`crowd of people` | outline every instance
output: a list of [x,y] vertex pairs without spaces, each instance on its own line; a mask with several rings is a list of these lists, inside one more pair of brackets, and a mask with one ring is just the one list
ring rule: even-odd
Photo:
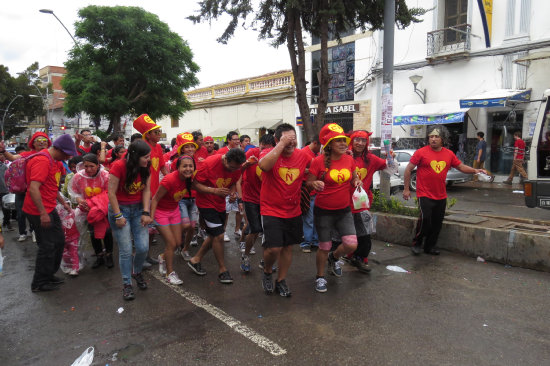
[[[171,149],[160,145],[161,128],[145,113],[135,120],[133,126],[139,133],[133,135],[127,148],[124,135],[113,136],[109,142],[94,142],[91,130],[84,129],[74,136],[62,135],[52,142],[44,132],[36,132],[29,141],[30,150],[11,154],[0,144],[0,157],[12,162],[13,167],[5,171],[7,187],[15,196],[20,242],[27,239],[26,219],[38,246],[35,270],[31,288],[35,292],[56,290],[65,280],[55,275],[62,263],[69,275],[77,276],[82,266],[78,254],[88,234],[95,254],[93,269],[115,267],[114,244],[118,247],[118,260],[123,286],[122,294],[125,301],[134,299],[133,281],[143,291],[148,285],[142,273],[145,268],[158,264],[160,272],[171,285],[179,285],[183,282],[174,269],[175,256],[181,255],[194,275],[205,276],[202,260],[211,249],[218,265],[217,277],[221,284],[234,282],[224,259],[224,248],[229,239],[226,229],[229,213],[235,212],[235,235],[242,251],[240,270],[246,273],[251,271],[250,255],[255,253],[255,244],[261,235],[263,253],[261,261],[263,291],[287,297],[291,295],[287,280],[292,260],[293,246],[299,244],[304,254],[316,249],[316,271],[312,284],[317,292],[327,292],[326,272],[342,277],[342,263],[347,262],[363,273],[371,272],[368,261],[374,227],[369,204],[372,200],[371,183],[375,171],[396,172],[396,164],[368,152],[370,132],[359,130],[346,134],[337,123],[326,124],[315,139],[299,150],[295,128],[283,122],[272,134],[262,135],[257,146],[250,144],[250,137],[231,130],[226,136],[226,146],[217,149],[213,138],[198,131],[180,133],[172,142]],[[404,198],[409,199],[408,181],[412,169],[417,166],[417,196],[420,202],[421,215],[414,240],[413,253],[419,255],[425,238],[424,253],[439,255],[435,245],[445,210],[445,175],[452,166],[468,174],[485,171],[463,165],[451,151],[443,147],[446,137],[444,127],[437,126],[429,132],[429,145],[416,152],[406,170]],[[164,250],[156,259],[150,257],[149,248],[157,231],[163,239]],[[200,236],[204,240],[193,257],[190,250]],[[4,227],[9,228],[9,216],[4,212]],[[23,188],[14,189],[18,179],[23,179]]]

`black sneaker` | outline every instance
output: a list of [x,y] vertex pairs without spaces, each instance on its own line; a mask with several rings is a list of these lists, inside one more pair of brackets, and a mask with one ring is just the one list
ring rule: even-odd
[[200,276],[202,276],[206,275],[206,271],[202,269],[201,263],[199,262],[198,262],[194,264],[190,262],[192,261],[188,261],[187,264],[191,270],[193,270],[194,273]]
[[133,291],[132,285],[124,285],[123,290],[123,299],[127,301],[130,301],[135,299],[135,295]]
[[114,264],[112,254],[108,253],[110,254],[106,254],[104,258],[105,260],[105,266],[108,268],[113,268]]
[[414,255],[420,255],[422,252],[422,248],[419,246],[413,246],[412,245],[411,250]]
[[141,272],[136,274],[133,274],[132,276],[135,280],[139,289],[143,290],[147,289],[147,283],[143,277]]
[[227,271],[223,272],[218,275],[219,282],[223,283],[224,284],[229,284],[233,283],[233,280],[229,272]]
[[53,284],[63,284],[65,281],[66,280],[62,278],[54,275],[52,275],[49,282]]
[[92,269],[96,269],[103,265],[105,262],[104,257],[101,253],[101,255],[97,255],[96,260],[92,266],[91,267]]
[[273,285],[272,274],[270,273],[266,273],[264,272],[262,280],[262,286],[266,294],[270,294],[273,293],[274,289]]
[[[259,264],[258,267],[263,270],[264,270],[265,263],[263,259],[261,259]],[[273,273],[277,271],[278,267],[275,265],[272,266],[272,271]]]
[[275,283],[275,288],[279,293],[279,295],[285,297],[289,297],[291,296],[291,292],[288,287],[285,280],[283,278],[283,280],[279,282],[277,280]]
[[151,256],[147,256],[145,260],[148,263],[152,265],[157,265],[159,264],[158,260],[155,259],[150,257]]
[[370,273],[371,271],[371,269],[367,262],[365,262],[365,260],[359,257],[353,257],[351,260],[350,264],[355,267],[361,272],[366,273]]
[[32,287],[31,288],[32,292],[42,292],[51,291],[59,289],[59,284],[49,283],[47,283],[40,286]]
[[341,277],[342,275],[342,270],[340,264],[336,258],[334,257],[333,252],[330,252],[328,256],[328,269],[331,274],[337,277]]

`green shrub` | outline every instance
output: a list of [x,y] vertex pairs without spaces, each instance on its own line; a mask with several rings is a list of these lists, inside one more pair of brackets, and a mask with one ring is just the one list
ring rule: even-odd
[[[371,203],[371,211],[383,212],[407,216],[418,217],[420,212],[418,198],[414,197],[415,207],[406,206],[403,202],[393,197],[388,200],[379,190],[373,190],[373,200]],[[457,200],[456,198],[447,198],[447,209],[452,208],[456,204]]]

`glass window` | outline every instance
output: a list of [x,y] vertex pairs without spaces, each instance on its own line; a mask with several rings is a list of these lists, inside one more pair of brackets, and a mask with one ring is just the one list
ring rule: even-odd
[[[330,76],[328,98],[328,102],[354,101],[355,59],[355,42],[343,45],[339,45],[328,49],[329,60],[328,65],[328,71]],[[317,104],[319,95],[319,81],[318,74],[320,70],[320,51],[314,51],[312,54],[312,72],[311,76],[312,84],[312,92],[311,103]]]
[[171,118],[171,127],[174,128],[178,128],[179,126],[179,119]]

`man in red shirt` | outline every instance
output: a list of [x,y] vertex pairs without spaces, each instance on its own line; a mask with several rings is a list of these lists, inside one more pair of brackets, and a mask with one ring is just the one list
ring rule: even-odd
[[26,178],[28,187],[23,206],[23,210],[36,234],[38,249],[34,275],[31,287],[33,292],[56,290],[64,281],[54,275],[59,269],[65,244],[65,238],[60,219],[55,208],[57,202],[62,203],[70,211],[70,206],[64,199],[58,188],[61,177],[65,172],[61,161],[66,160],[73,156],[77,155],[74,142],[70,136],[66,134],[56,139],[50,148],[41,152],[26,162]]
[[422,250],[422,245],[425,237],[424,250],[426,254],[437,255],[441,253],[435,248],[445,214],[447,193],[446,192],[446,176],[450,168],[454,167],[460,171],[468,174],[487,173],[482,169],[475,169],[462,163],[452,151],[442,146],[448,141],[449,133],[445,126],[436,125],[431,128],[428,134],[428,146],[418,149],[412,156],[404,174],[404,184],[403,199],[408,200],[411,196],[409,187],[411,173],[417,166],[417,188],[416,195],[418,199],[420,208],[420,216],[417,223],[415,236],[413,242],[412,252],[416,255],[420,254]]
[[278,258],[279,264],[278,278],[274,286],[282,297],[289,297],[291,293],[286,283],[286,276],[292,260],[292,245],[300,243],[303,237],[300,198],[301,187],[306,168],[311,161],[310,157],[299,149],[296,149],[297,143],[295,128],[291,124],[283,123],[277,127],[274,134],[276,145],[273,149],[265,149],[260,155],[259,167],[263,172],[260,199],[260,210],[262,217],[264,234],[263,239],[264,255],[264,272],[262,282],[263,289],[268,294],[274,292],[274,287],[272,277],[273,265]]
[[226,141],[227,145],[221,148],[217,151],[217,154],[224,154],[230,150],[231,149],[236,148],[240,148],[240,139],[238,133],[234,131],[230,131],[226,136]]
[[241,150],[233,149],[223,155],[217,154],[209,157],[198,165],[198,169],[193,181],[193,189],[197,191],[196,202],[201,218],[204,222],[207,236],[201,247],[194,257],[189,260],[188,265],[197,275],[205,275],[206,271],[202,269],[201,261],[204,255],[212,248],[219,267],[218,276],[219,281],[224,284],[231,284],[233,280],[225,266],[224,259],[224,227],[226,219],[225,209],[226,205],[225,197],[229,195],[235,198],[236,192],[236,184],[241,175],[241,167],[245,160],[245,153]]
[[[81,134],[75,134],[75,145],[78,155],[84,155],[88,153],[90,153],[94,140],[93,136],[92,135],[91,130],[87,129],[82,129],[80,133]],[[82,146],[81,142],[83,142]]]
[[510,174],[507,180],[502,183],[506,184],[511,185],[516,171],[520,173],[521,176],[520,183],[522,183],[523,179],[527,179],[527,174],[523,168],[525,149],[525,143],[521,137],[521,132],[517,131],[514,134],[514,149],[513,162]]

